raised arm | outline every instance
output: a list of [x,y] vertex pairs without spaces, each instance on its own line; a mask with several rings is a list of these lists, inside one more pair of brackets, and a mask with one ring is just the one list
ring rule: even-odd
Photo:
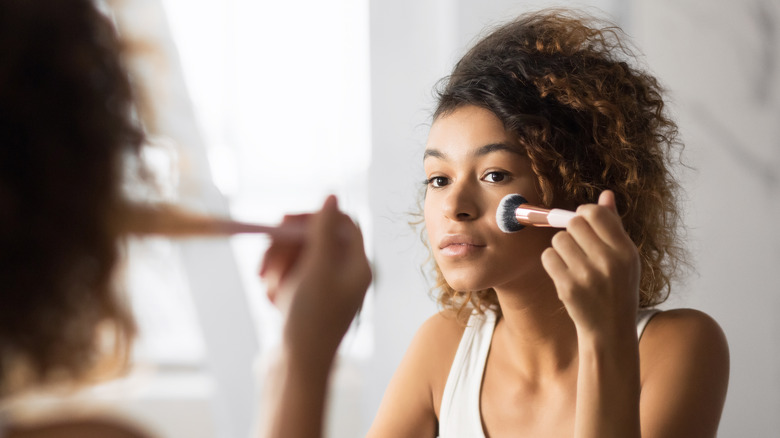
[[260,273],[267,283],[269,297],[281,310],[285,318],[281,353],[267,378],[268,383],[263,404],[265,411],[261,417],[261,436],[268,438],[321,437],[327,383],[330,369],[338,347],[354,316],[360,307],[371,278],[360,232],[348,217],[340,213],[335,198],[329,197],[319,214],[288,218],[283,225],[306,220],[309,232],[306,242],[274,241],[266,254]]
[[542,255],[543,264],[555,283],[557,291],[578,331],[579,364],[575,426],[575,438],[681,437],[714,437],[724,401],[728,377],[728,350],[725,338],[715,322],[700,313],[661,314],[648,326],[642,348],[642,371],[640,379],[640,351],[635,329],[640,267],[637,250],[623,229],[615,208],[614,195],[608,191],[601,195],[598,205],[581,206],[565,232],[558,233],[553,240],[553,246]]

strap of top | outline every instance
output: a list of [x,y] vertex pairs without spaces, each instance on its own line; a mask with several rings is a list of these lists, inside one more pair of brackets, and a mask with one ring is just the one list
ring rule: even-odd
[[651,318],[661,311],[657,309],[640,309],[637,315],[637,338],[640,340],[645,329]]
[[480,395],[482,379],[496,321],[496,313],[488,310],[483,314],[472,314],[465,329],[449,373],[445,386],[440,409],[439,437],[459,437],[480,438],[484,437],[482,426],[480,410]]

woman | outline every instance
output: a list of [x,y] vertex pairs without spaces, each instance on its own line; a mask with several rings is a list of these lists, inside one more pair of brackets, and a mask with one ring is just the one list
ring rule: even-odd
[[[137,160],[144,138],[136,119],[132,89],[120,56],[122,49],[110,20],[98,11],[91,0],[5,0],[0,3],[0,241],[0,403],[32,389],[78,385],[93,380],[97,371],[124,365],[135,331],[132,317],[118,293],[115,278],[122,239],[130,232],[181,234],[175,224],[179,217],[149,217],[156,209],[131,205],[122,191],[129,160]],[[273,241],[262,275],[270,281],[269,292],[285,315],[283,350],[266,404],[265,437],[320,436],[326,379],[339,342],[362,300],[371,277],[358,229],[338,208],[335,199],[329,197],[320,213],[297,219],[306,222],[306,234],[301,241]],[[139,429],[104,418],[70,418],[22,424],[0,409],[0,437],[145,437]],[[326,314],[319,311],[324,305],[332,310]],[[113,351],[104,351],[108,338]]]
[[[424,155],[427,188],[424,207],[425,226],[437,274],[441,312],[428,320],[419,330],[389,386],[369,436],[514,437],[715,437],[728,383],[728,345],[717,323],[704,313],[686,308],[659,312],[652,308],[665,300],[685,254],[678,246],[677,186],[670,169],[676,142],[676,124],[666,116],[660,88],[655,78],[633,66],[631,52],[620,39],[619,28],[565,11],[548,10],[526,15],[500,27],[478,42],[457,64],[440,92]],[[502,197],[521,193],[531,204],[577,211],[565,231],[528,227],[512,235],[501,232],[496,223],[496,210]]]

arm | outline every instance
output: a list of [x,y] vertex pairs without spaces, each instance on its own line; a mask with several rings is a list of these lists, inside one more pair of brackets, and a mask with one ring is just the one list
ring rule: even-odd
[[285,319],[281,353],[268,378],[262,427],[264,437],[321,437],[327,383],[330,369],[339,344],[361,304],[371,279],[371,275],[360,232],[350,219],[339,212],[335,198],[330,197],[320,213],[311,216],[287,218],[286,223],[307,220],[309,234],[305,243],[274,241],[265,256],[260,273],[267,283],[269,297],[280,309]]
[[581,206],[566,232],[558,233],[553,240],[553,246],[543,253],[543,263],[554,282],[559,296],[576,326],[578,338],[579,363],[575,426],[575,437],[711,437],[715,435],[724,400],[728,376],[728,352],[722,332],[713,321],[699,313],[676,319],[662,313],[648,328],[642,345],[642,372],[640,381],[640,358],[635,326],[640,270],[637,250],[623,229],[616,211],[613,193],[606,191],[600,196],[598,205]]
[[542,255],[543,265],[553,280],[559,297],[564,304],[577,329],[579,358],[574,436],[578,438],[627,438],[640,436],[639,399],[640,389],[639,354],[635,327],[640,271],[638,251],[624,229],[617,213],[613,193],[606,190],[599,198],[599,205],[581,205],[566,230],[555,234],[550,247]]
[[310,355],[292,348],[287,345],[283,345],[281,354],[273,363],[266,378],[266,388],[263,395],[263,412],[261,413],[260,436],[265,438],[288,437],[322,437],[328,378],[333,359],[330,354],[324,356]]
[[678,309],[663,312],[654,317],[646,329],[640,344],[640,351],[642,375],[642,391],[640,408],[642,437],[715,437],[725,401],[729,377],[729,352],[725,335],[717,323],[706,314],[692,309]]

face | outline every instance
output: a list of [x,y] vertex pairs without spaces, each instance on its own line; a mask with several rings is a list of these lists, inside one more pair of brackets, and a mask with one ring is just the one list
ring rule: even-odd
[[424,161],[426,177],[428,183],[424,207],[425,223],[434,258],[449,285],[460,292],[512,286],[543,272],[540,259],[542,251],[549,246],[554,229],[528,227],[518,232],[509,234],[502,232],[496,224],[496,210],[501,199],[508,194],[520,193],[532,204],[541,205],[535,178],[528,160],[515,140],[504,128],[500,120],[490,111],[474,106],[465,106],[435,120],[429,134]]

